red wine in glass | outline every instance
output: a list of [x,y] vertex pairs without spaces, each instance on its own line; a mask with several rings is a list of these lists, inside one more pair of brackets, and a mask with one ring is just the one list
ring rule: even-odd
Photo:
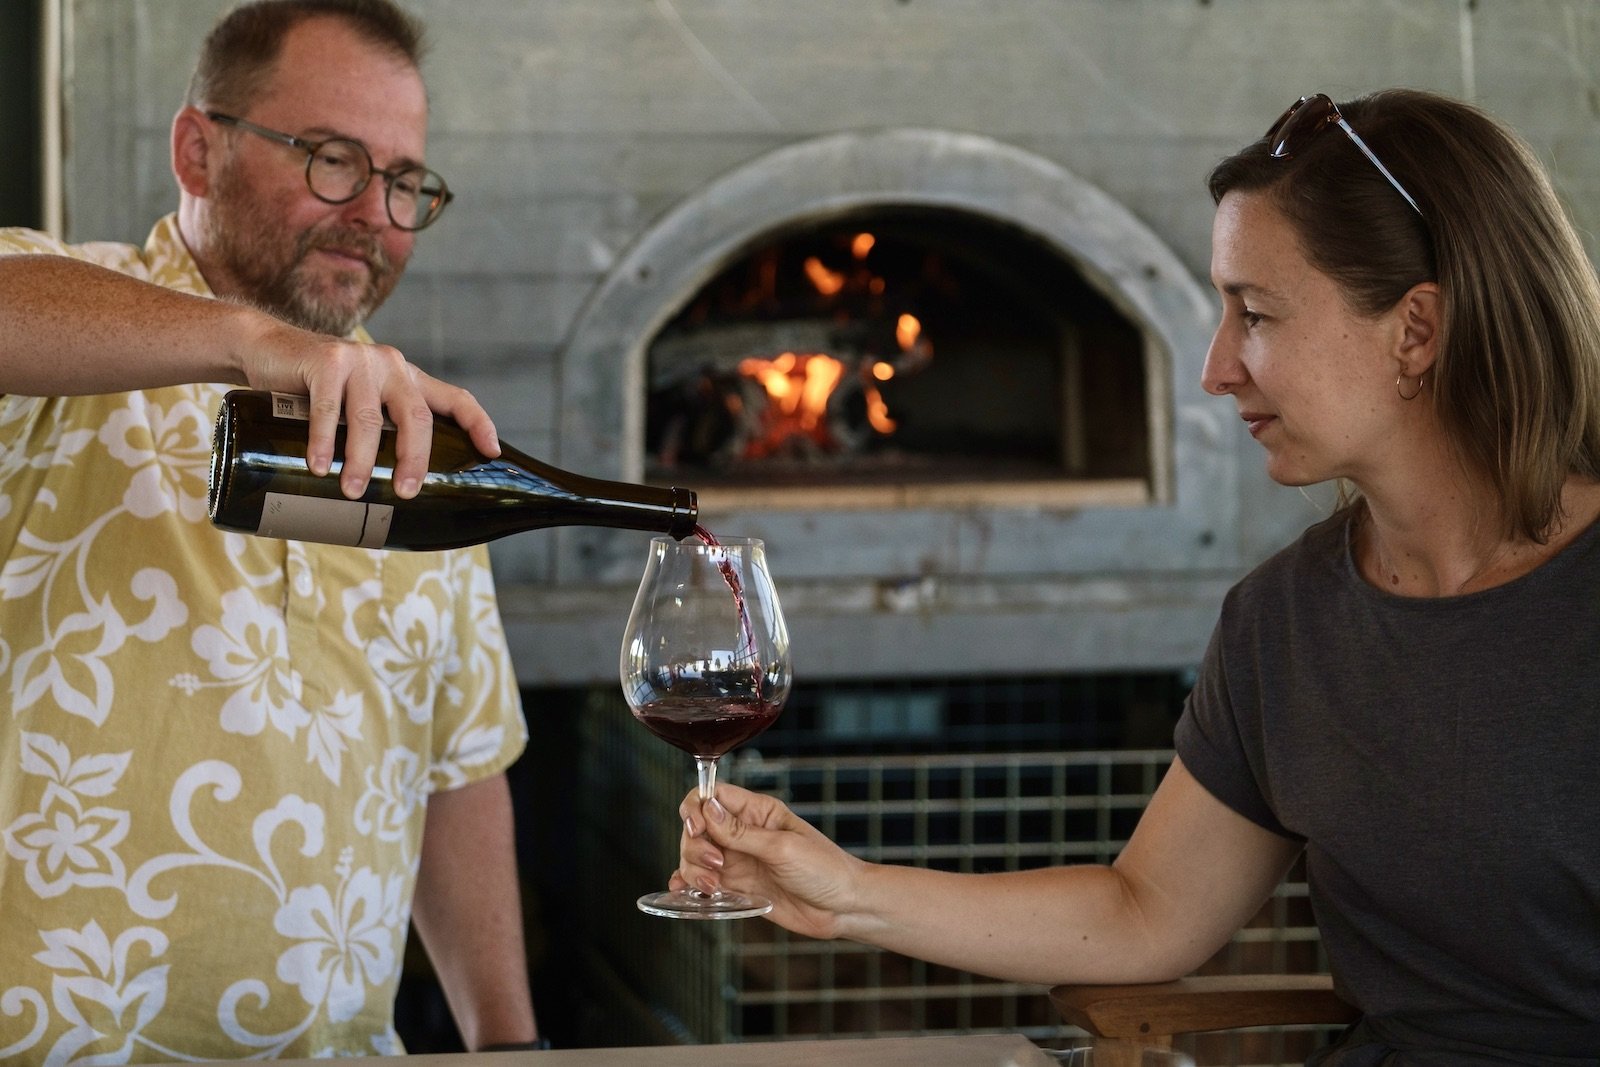
[[[767,566],[764,545],[754,538],[720,541],[701,527],[694,538],[680,542],[668,537],[652,538],[649,559],[625,630],[620,661],[620,682],[633,715],[657,736],[695,757],[701,799],[714,796],[717,759],[768,729],[778,715],[790,687],[791,675],[788,633]],[[687,890],[649,894],[638,901],[647,913],[671,917],[728,918],[764,914],[771,902],[727,892],[709,894]]]
[[659,700],[640,706],[634,713],[637,719],[657,737],[696,757],[718,758],[762,733],[776,720],[781,707],[768,701],[746,700],[725,700],[685,697]]

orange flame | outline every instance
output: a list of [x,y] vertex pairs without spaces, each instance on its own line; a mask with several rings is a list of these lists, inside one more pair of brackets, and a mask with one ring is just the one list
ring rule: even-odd
[[757,458],[777,452],[789,438],[797,436],[808,438],[821,445],[829,444],[828,430],[823,419],[829,399],[843,376],[844,366],[839,360],[821,353],[801,354],[786,352],[772,359],[746,358],[739,363],[740,373],[759,382],[769,397],[768,409],[763,413],[763,433],[746,445],[746,458]]
[[862,391],[866,402],[866,413],[869,424],[880,434],[887,435],[894,433],[898,424],[888,415],[888,407],[881,394],[875,386],[867,384]]
[[903,313],[898,317],[896,329],[896,339],[902,351],[909,351],[916,342],[921,333],[921,323],[916,317],[908,313]]
[[825,296],[834,296],[842,290],[846,281],[845,275],[831,270],[813,255],[804,261],[803,268],[808,278],[819,293]]
[[[768,400],[760,416],[759,431],[744,445],[745,458],[760,458],[781,451],[791,439],[801,438],[824,448],[837,446],[826,418],[828,405],[846,370],[844,363],[828,354],[785,352],[774,358],[749,357],[739,362],[738,372],[760,384]],[[878,434],[889,435],[898,428],[876,383],[890,381],[897,373],[896,364],[885,360],[875,360],[858,368],[868,423]],[[820,295],[831,297],[863,281],[863,271],[852,275],[831,269],[814,255],[803,262],[804,274]],[[926,360],[928,343],[921,341],[922,323],[907,312],[896,319],[895,338],[901,352],[912,355],[914,368],[917,355]],[[850,252],[856,261],[864,261],[877,241],[871,233],[857,233],[850,242]],[[880,296],[885,290],[884,278],[865,274],[866,289]]]

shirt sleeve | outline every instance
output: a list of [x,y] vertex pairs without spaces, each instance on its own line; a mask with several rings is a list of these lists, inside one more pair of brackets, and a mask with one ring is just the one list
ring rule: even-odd
[[1285,828],[1276,816],[1262,784],[1264,760],[1259,719],[1253,724],[1241,721],[1241,715],[1262,715],[1259,699],[1251,699],[1251,678],[1230,679],[1228,658],[1225,652],[1229,605],[1225,603],[1223,615],[1211,637],[1195,686],[1190,692],[1175,731],[1175,748],[1186,769],[1205,789],[1232,810],[1269,831],[1297,842],[1305,839]]
[[47,253],[52,254],[67,255],[71,252],[66,246],[43,232],[19,227],[0,227],[0,256]]
[[453,710],[441,711],[435,724],[430,787],[435,791],[456,788],[504,771],[522,754],[528,737],[521,701],[498,604],[485,545],[457,551],[451,565],[459,594],[455,599],[455,626],[458,652],[454,674],[444,681],[458,692],[460,699],[448,702]]

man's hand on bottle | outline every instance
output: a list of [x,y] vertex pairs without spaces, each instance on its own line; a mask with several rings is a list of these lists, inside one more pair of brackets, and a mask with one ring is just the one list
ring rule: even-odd
[[385,420],[396,426],[396,459],[393,482],[398,496],[408,499],[415,496],[427,471],[435,415],[449,416],[465,430],[480,453],[492,457],[500,454],[497,432],[489,415],[470,392],[436,379],[409,362],[395,347],[317,335],[273,320],[263,339],[248,349],[242,360],[246,384],[253,388],[308,395],[311,412],[306,459],[309,469],[321,476],[332,468],[336,427],[342,421],[346,425],[345,449],[340,477],[341,492],[352,500],[362,495],[373,470]]

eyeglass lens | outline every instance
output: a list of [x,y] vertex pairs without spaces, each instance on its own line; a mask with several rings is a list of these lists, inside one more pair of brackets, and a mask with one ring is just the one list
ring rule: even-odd
[[421,229],[438,216],[445,203],[443,179],[434,172],[420,167],[407,168],[396,172],[375,171],[367,152],[359,143],[335,138],[323,143],[308,157],[307,180],[312,192],[320,198],[333,203],[347,202],[360,194],[375,173],[381,175],[386,184],[386,205],[391,218],[397,226],[407,229]]
[[1275,158],[1287,158],[1293,156],[1297,148],[1303,145],[1305,139],[1318,133],[1334,120],[1336,108],[1331,99],[1321,94],[1296,101],[1268,130],[1267,136],[1271,141],[1270,154]]

